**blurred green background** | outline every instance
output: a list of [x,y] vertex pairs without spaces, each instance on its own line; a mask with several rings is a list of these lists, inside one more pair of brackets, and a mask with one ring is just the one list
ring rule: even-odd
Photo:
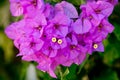
[[[79,66],[74,64],[71,66],[67,68],[62,66],[59,66],[56,71],[56,73],[58,77],[58,79],[54,79],[50,77],[47,73],[42,72],[34,67],[37,65],[33,62],[26,62],[21,60],[21,57],[16,57],[16,55],[18,52],[18,51],[14,46],[12,40],[8,39],[6,35],[4,34],[4,30],[6,26],[15,21],[16,21],[16,18],[12,16],[11,15],[9,9],[9,1],[7,0],[0,0],[0,80],[61,80],[59,79],[64,80],[120,80],[120,40],[120,3],[117,5],[116,5],[112,14],[109,18],[109,20],[115,27],[115,29],[113,33],[109,35],[107,39],[103,42],[105,47],[105,51],[104,53],[100,53],[96,52],[87,59],[89,60],[84,61],[83,64],[79,65]],[[70,2],[76,6],[78,10],[80,4],[84,2],[84,0],[68,0],[66,1]],[[46,1],[51,3],[54,4],[57,2],[62,1],[60,0],[46,0]]]

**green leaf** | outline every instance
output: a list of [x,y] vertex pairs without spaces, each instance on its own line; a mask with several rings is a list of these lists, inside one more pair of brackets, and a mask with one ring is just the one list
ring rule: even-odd
[[81,6],[80,5],[85,3],[85,0],[66,0],[69,2],[77,6]]
[[47,2],[53,5],[55,5],[57,3],[62,1],[60,0],[45,0],[45,2]]
[[13,45],[12,40],[8,39],[2,30],[1,32],[0,30],[0,45],[2,48],[4,52],[4,56],[5,62],[10,63],[13,59],[14,54],[13,49]]
[[74,64],[72,64],[69,68],[69,73],[66,77],[66,80],[76,80],[77,76],[77,73],[76,75],[77,71],[76,72],[78,65]]
[[114,32],[118,40],[120,40],[120,25],[116,23],[114,23],[115,28]]
[[107,44],[105,46],[105,51],[103,56],[103,60],[105,64],[112,65],[114,60],[120,58],[120,56],[119,52],[120,46],[119,47],[120,41],[116,39],[118,38],[115,36],[116,35],[112,33],[108,39]]
[[67,68],[63,74],[63,77],[69,74],[69,69]]

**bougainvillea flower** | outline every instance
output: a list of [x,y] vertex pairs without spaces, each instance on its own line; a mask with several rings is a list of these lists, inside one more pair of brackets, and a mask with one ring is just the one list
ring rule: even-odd
[[44,43],[45,42],[40,39],[38,39],[34,38],[36,39],[32,38],[26,38],[26,42],[25,40],[24,42],[20,44],[20,54],[18,55],[24,55],[22,56],[27,55],[33,54],[39,51],[40,51],[40,50],[42,47]]
[[[45,43],[42,49],[41,48],[42,53],[50,57],[55,57],[57,54],[58,49],[62,49],[66,47],[67,46],[67,42],[65,38],[66,37],[52,35],[48,35],[44,33],[43,35],[47,35],[46,36],[46,38],[42,38],[43,41],[44,39]],[[45,36],[41,36],[43,37]]]
[[98,27],[98,30],[108,32],[106,33],[111,33],[114,29],[113,25],[108,22],[107,20],[103,19]]
[[92,54],[92,52],[96,51],[103,52],[104,52],[104,47],[102,43],[103,39],[104,40],[103,38],[104,37],[99,34],[95,34],[95,36],[91,37],[91,43],[92,43],[89,50],[89,53]]
[[104,0],[108,2],[109,2],[114,5],[118,4],[118,0]]
[[102,43],[100,42],[98,43],[94,43],[93,46],[93,51],[105,52],[104,51],[104,47]]
[[93,34],[95,34],[100,35],[102,39],[105,39],[107,37],[108,33],[111,33],[114,29],[113,25],[109,23],[106,19],[103,19],[99,25],[95,28]]
[[102,41],[106,39],[107,35],[113,31],[114,29],[113,25],[108,22],[108,18],[112,12],[113,10],[114,4],[116,4],[117,0],[112,1],[110,0],[96,0],[98,1],[92,0],[92,2],[89,1],[85,4],[80,5],[81,13],[79,16],[75,7],[70,3],[66,1],[61,1],[61,2],[54,5],[54,6],[48,3],[44,3],[44,1],[42,0],[10,0],[10,9],[13,16],[19,16],[23,15],[23,17],[20,21],[12,23],[12,24],[8,26],[5,30],[6,35],[11,39],[14,40],[14,45],[18,48],[19,52],[20,53],[16,56],[22,56],[22,60],[29,61],[34,61],[38,63],[38,64],[37,68],[43,71],[49,73],[53,78],[57,78],[54,72],[57,66],[61,65],[65,66],[69,66],[73,64],[77,64],[78,65],[82,63],[86,58],[86,54],[91,54],[96,51],[102,52],[104,51],[104,47],[102,43]]
[[54,72],[55,69],[58,64],[53,60],[55,59],[52,59],[43,54],[37,53],[36,56],[38,56],[36,60],[39,64],[38,64],[37,68],[45,72],[48,72],[50,75],[51,76],[55,78],[56,78],[56,76]]
[[69,44],[66,50],[66,54],[67,52],[69,56],[69,59],[74,59],[80,55],[78,54],[86,54],[86,52],[87,50],[83,47],[80,45],[79,44],[77,39],[75,35],[72,35],[68,37],[69,41]]
[[93,13],[97,14],[101,14],[107,17],[110,16],[111,12],[112,13],[114,6],[108,2],[102,1],[98,1],[96,2],[90,2],[85,5],[83,5],[79,8],[84,9],[85,9],[87,14],[92,14]]
[[98,1],[105,1],[110,3],[114,5],[116,5],[118,2],[118,0],[87,0],[87,2]]
[[[42,36],[44,28],[47,24],[47,21],[44,15],[44,14],[39,13],[35,15],[34,13],[34,17],[31,15],[28,16],[30,17],[25,17],[28,19],[25,19],[26,23],[25,27],[27,28],[27,32],[25,33],[29,33],[29,34],[40,38]],[[39,14],[39,15],[38,16],[38,14]]]
[[41,9],[44,7],[44,3],[43,0],[10,0],[10,10],[13,16],[19,16],[25,14],[27,12],[27,8],[31,6],[32,8]]
[[62,2],[55,5],[55,9],[56,13],[62,13],[66,15],[70,18],[78,18],[78,13],[76,9],[72,4],[65,1],[62,1]]
[[[93,11],[92,7],[89,7],[89,10],[86,4],[85,7],[83,4],[81,7],[82,11],[80,15],[80,18],[83,18],[84,20],[84,18],[88,20],[89,20],[89,23],[90,21],[93,26],[98,26],[102,19],[106,17],[102,14],[97,14]],[[87,11],[87,9],[88,9],[88,10]],[[91,12],[91,13],[90,14],[90,12]]]
[[56,57],[58,50],[57,49],[53,49],[49,42],[47,44],[45,43],[42,48],[41,51],[42,53],[50,57]]
[[23,14],[24,10],[22,6],[20,5],[22,4],[16,3],[11,3],[10,8],[10,10],[13,16],[19,16]]
[[22,20],[21,21],[13,23],[6,28],[5,31],[6,35],[10,38],[14,40],[14,39],[19,38],[22,36],[24,36],[25,31],[24,33],[25,28],[24,30],[25,22],[26,21]]
[[[76,36],[78,41],[78,43],[80,46],[80,47],[84,49],[84,51],[81,52],[87,51],[85,52],[89,54],[91,53],[90,50],[92,49],[90,49],[92,45],[92,41],[91,38],[92,36],[88,33],[84,33],[86,34],[79,34]],[[85,49],[86,49],[87,50],[85,50]]]
[[70,19],[66,16],[62,14],[58,14],[60,15],[56,15],[53,19],[49,21],[50,23],[46,28],[46,33],[48,31],[49,34],[56,34],[64,36],[63,37],[67,35],[68,31],[68,28],[70,24]]
[[87,32],[89,32],[89,30],[90,30],[92,26],[89,20],[85,19],[78,19],[74,24],[73,22],[73,26],[72,24],[74,32],[78,34],[83,34]]
[[[67,46],[67,42],[65,38],[61,37],[53,37],[50,39],[53,39],[53,41],[50,42],[53,49],[62,49],[66,47]],[[55,38],[57,40],[54,41]]]
[[44,7],[44,8],[43,12],[46,17],[48,20],[53,19],[53,18],[55,15],[55,11],[53,6],[48,3],[46,3]]

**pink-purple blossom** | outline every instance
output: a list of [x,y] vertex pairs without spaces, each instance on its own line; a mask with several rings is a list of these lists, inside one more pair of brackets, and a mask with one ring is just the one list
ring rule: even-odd
[[38,9],[42,11],[44,7],[44,3],[43,0],[10,0],[10,10],[13,16],[21,16],[21,15],[29,13],[30,10],[33,9]]
[[66,1],[63,1],[54,5],[54,6],[48,3],[46,3],[42,0],[10,0],[10,10],[13,16],[21,16],[22,14],[23,18],[20,21],[10,24],[5,30],[6,35],[11,39],[14,41],[14,45],[18,48],[19,52],[20,53],[16,56],[22,56],[22,59],[28,61],[34,61],[38,63],[38,64],[37,68],[43,71],[44,72],[48,72],[52,77],[56,78],[54,71],[55,70],[57,66],[61,65],[65,66],[69,66],[74,63],[78,65],[82,63],[85,59],[87,54],[91,54],[95,51],[103,52],[104,50],[104,46],[101,42],[106,39],[107,35],[113,31],[114,29],[113,25],[109,23],[108,18],[111,14],[113,10],[114,6],[114,5],[111,4],[116,4],[117,0],[115,2],[110,2],[110,0],[104,0],[106,1],[101,0],[95,1],[90,2],[90,0],[85,4],[80,5],[81,12],[79,15],[75,7],[70,3]]
[[118,4],[118,0],[87,0],[87,2],[98,1],[105,1],[111,3],[113,5],[114,5]]

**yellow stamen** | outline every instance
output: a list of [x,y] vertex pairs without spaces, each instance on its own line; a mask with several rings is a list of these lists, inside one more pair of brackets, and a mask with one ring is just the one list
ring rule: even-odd
[[94,44],[93,47],[95,49],[99,48],[98,47],[98,44]]
[[62,42],[62,39],[60,39],[56,42],[58,42],[58,44],[62,44],[63,40]]
[[52,42],[56,42],[57,40],[54,36],[52,39]]

